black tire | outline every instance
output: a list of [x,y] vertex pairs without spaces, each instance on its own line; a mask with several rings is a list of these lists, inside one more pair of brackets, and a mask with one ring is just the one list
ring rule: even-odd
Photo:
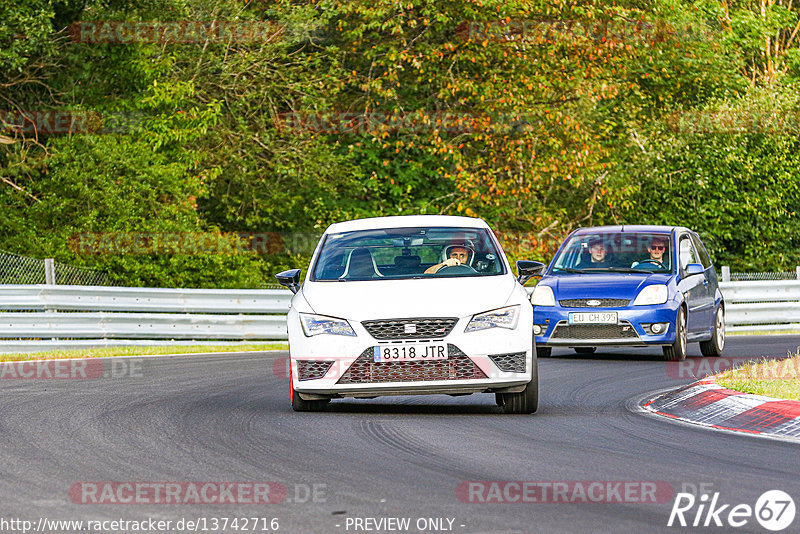
[[550,347],[541,346],[537,346],[536,349],[537,357],[547,358],[551,356],[552,348]]
[[579,354],[592,354],[596,351],[596,347],[574,347],[575,352]]
[[300,396],[293,388],[292,375],[290,366],[289,381],[290,401],[293,411],[298,412],[311,412],[324,410],[331,399],[317,400],[303,400]]
[[675,342],[671,345],[662,347],[663,351],[664,359],[668,361],[680,361],[685,360],[687,351],[687,343],[686,339],[687,335],[686,322],[686,312],[682,305],[678,311],[676,318],[676,333]]
[[712,337],[710,340],[700,342],[700,348],[703,356],[710,357],[721,357],[725,344],[725,330],[724,309],[721,305],[715,313],[714,326],[712,333]]
[[532,367],[532,378],[523,391],[518,393],[499,393],[504,413],[509,414],[531,414],[536,412],[538,408],[538,395],[539,391],[538,384],[538,368],[537,359],[534,357]]
[[292,409],[296,412],[309,412],[324,411],[330,401],[329,399],[321,400],[303,400],[295,391],[292,401]]

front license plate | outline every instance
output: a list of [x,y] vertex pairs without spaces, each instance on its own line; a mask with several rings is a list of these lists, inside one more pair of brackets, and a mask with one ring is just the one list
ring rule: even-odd
[[448,360],[447,346],[443,343],[418,343],[420,344],[388,345],[375,346],[373,349],[374,356],[373,361],[377,363],[382,362],[407,361]]
[[617,324],[618,320],[617,312],[573,312],[569,314],[568,320],[569,324]]

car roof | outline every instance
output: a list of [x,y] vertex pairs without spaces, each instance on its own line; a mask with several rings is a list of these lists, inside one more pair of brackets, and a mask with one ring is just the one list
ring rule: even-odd
[[582,235],[586,234],[608,232],[608,233],[617,232],[642,232],[665,233],[670,233],[674,230],[688,230],[684,227],[678,226],[654,225],[615,225],[611,226],[602,226],[582,228],[575,231],[575,235]]
[[397,216],[357,219],[332,224],[326,229],[325,234],[352,231],[389,228],[416,227],[447,227],[470,228],[489,228],[488,224],[482,219],[469,217],[438,215],[411,215],[407,216]]

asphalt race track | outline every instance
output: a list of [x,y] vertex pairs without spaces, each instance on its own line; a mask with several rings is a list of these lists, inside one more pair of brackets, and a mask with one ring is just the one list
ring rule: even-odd
[[[664,502],[474,503],[456,490],[471,481],[583,482],[585,488],[593,481],[661,482],[676,492],[702,487],[709,493],[719,492],[719,504],[754,504],[766,490],[779,489],[791,494],[800,508],[800,444],[706,430],[634,412],[631,408],[647,393],[692,381],[669,372],[659,350],[602,351],[588,358],[563,349],[554,351],[554,358],[540,360],[541,407],[535,416],[501,415],[492,395],[416,397],[334,401],[327,413],[295,414],[288,404],[288,386],[273,363],[286,353],[169,357],[138,360],[136,371],[118,369],[117,377],[70,380],[2,379],[0,515],[4,519],[141,520],[149,518],[166,520],[258,517],[277,520],[279,533],[401,532],[626,532],[683,531],[730,532],[733,528],[666,527],[674,499],[671,493]],[[274,504],[86,504],[69,489],[84,482],[277,482],[286,488],[286,499]],[[725,356],[784,356],[800,347],[800,336],[730,336]],[[410,518],[408,530],[377,529],[365,519]],[[753,518],[736,532],[768,532]],[[701,359],[698,345],[690,344],[690,357]],[[800,532],[800,517],[788,530]],[[693,521],[697,506],[686,517]]]

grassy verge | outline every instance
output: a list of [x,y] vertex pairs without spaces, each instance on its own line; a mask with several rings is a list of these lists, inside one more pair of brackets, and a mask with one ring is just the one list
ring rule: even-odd
[[725,372],[717,376],[717,383],[732,390],[784,399],[800,400],[800,350],[798,353],[785,359],[779,360],[764,360],[747,364]]
[[800,330],[794,329],[788,329],[786,330],[777,330],[755,331],[740,331],[734,332],[726,331],[726,336],[737,336],[774,335],[795,335],[800,334]]
[[171,354],[256,351],[275,350],[286,350],[288,344],[279,342],[273,343],[260,343],[236,345],[185,345],[163,346],[127,346],[84,349],[54,350],[38,352],[0,354],[0,362],[48,359],[93,358],[121,356],[137,356]]

